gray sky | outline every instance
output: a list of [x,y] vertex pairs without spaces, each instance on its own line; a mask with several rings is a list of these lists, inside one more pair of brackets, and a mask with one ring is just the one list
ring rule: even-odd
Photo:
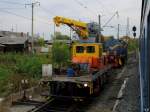
[[[63,16],[68,17],[86,22],[94,21],[98,21],[98,14],[102,14],[102,25],[103,25],[110,19],[113,14],[117,11],[119,12],[119,17],[118,19],[116,15],[108,25],[109,26],[114,26],[114,28],[110,28],[108,27],[104,28],[102,33],[105,35],[112,35],[116,36],[117,34],[117,24],[121,24],[120,29],[120,35],[125,35],[126,31],[127,17],[129,17],[130,21],[130,31],[133,25],[136,25],[138,30],[138,34],[139,34],[139,30],[141,7],[141,1],[143,0],[37,0],[40,2],[40,6],[36,6],[35,9],[35,28],[34,33],[42,35],[44,34],[45,38],[46,39],[50,39],[50,35],[53,34],[54,30],[54,24],[52,20],[54,16]],[[24,4],[32,2],[36,0],[0,0],[0,15],[1,13],[0,20],[0,30],[6,30],[10,31],[13,27],[14,31],[23,32],[31,32],[31,7],[26,5],[26,9]],[[69,28],[65,26],[61,26],[60,28],[56,28],[56,31],[60,31],[64,33],[65,34],[69,34]],[[131,30],[130,35],[132,35],[132,31]]]

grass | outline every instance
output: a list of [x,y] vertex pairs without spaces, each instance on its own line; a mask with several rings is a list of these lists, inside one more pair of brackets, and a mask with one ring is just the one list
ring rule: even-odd
[[40,54],[32,55],[28,54],[14,53],[1,53],[0,56],[0,97],[2,97],[8,95],[12,90],[12,83],[13,85],[13,91],[17,91],[19,90],[20,80],[22,79],[26,79],[30,80],[31,83],[28,85],[32,86],[37,80],[41,78],[42,72],[42,64],[47,64],[51,63],[51,60],[50,55]]

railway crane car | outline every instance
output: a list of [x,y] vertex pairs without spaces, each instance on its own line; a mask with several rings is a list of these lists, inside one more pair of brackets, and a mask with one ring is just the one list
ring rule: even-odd
[[139,56],[140,62],[139,66],[140,70],[140,84],[141,96],[140,94],[141,98],[141,112],[149,112],[150,110],[150,105],[149,94],[150,96],[149,89],[149,80],[150,70],[149,66],[150,62],[150,50],[149,52],[150,46],[150,1],[148,0],[142,0],[142,4],[141,17],[140,34],[139,45],[140,43],[140,51]]
[[79,44],[72,45],[72,60],[73,66],[75,65],[79,65],[80,67],[81,68],[75,67],[75,72],[74,76],[67,76],[69,75],[68,73],[64,74],[63,73],[59,74],[54,73],[52,77],[49,81],[50,86],[51,96],[60,97],[82,98],[84,98],[93,95],[98,95],[100,92],[102,87],[107,80],[108,75],[108,71],[111,69],[111,65],[104,63],[104,58],[102,55],[102,50],[101,52],[102,46],[101,44],[93,43],[77,43]]
[[103,86],[107,81],[109,74],[108,72],[110,71],[112,67],[112,63],[109,63],[109,58],[106,51],[105,53],[103,50],[103,43],[101,43],[97,40],[100,40],[98,34],[99,31],[98,26],[96,23],[86,23],[67,18],[57,16],[53,19],[57,27],[63,24],[68,26],[71,28],[78,34],[79,38],[79,42],[71,44],[71,62],[72,64],[67,68],[65,73],[60,73],[60,74],[53,72],[52,78],[48,80],[44,80],[44,82],[49,82],[50,92],[50,96],[57,97],[62,97],[79,99],[94,95],[98,95],[100,93]]

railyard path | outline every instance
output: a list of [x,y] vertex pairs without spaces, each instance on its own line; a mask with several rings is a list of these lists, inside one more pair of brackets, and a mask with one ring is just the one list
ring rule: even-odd
[[140,90],[139,86],[140,88],[139,77],[139,72],[138,65],[139,65],[137,60],[139,59],[135,59],[134,56],[131,58],[130,57],[128,64],[126,74],[125,73],[124,78],[126,78],[127,79],[128,77],[128,83],[127,81],[126,88],[124,90],[124,94],[122,99],[120,100],[120,104],[119,102],[117,109],[116,107],[116,112],[139,112],[140,104]]
[[105,87],[100,96],[94,99],[93,103],[89,104],[90,105],[86,107],[86,112],[138,112],[139,110],[139,75],[138,66],[138,62],[134,55],[131,55],[129,59],[128,58],[128,63],[124,68],[113,71],[110,78],[111,78],[110,82]]

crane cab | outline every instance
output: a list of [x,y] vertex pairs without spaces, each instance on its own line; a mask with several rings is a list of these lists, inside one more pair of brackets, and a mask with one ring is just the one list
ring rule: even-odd
[[102,44],[98,43],[80,43],[78,44],[74,44],[72,47],[72,62],[78,64],[88,64],[90,68],[94,68],[99,69],[99,67],[100,67],[102,63],[101,58],[102,60],[102,56],[103,50],[102,52],[103,47],[102,49]]

